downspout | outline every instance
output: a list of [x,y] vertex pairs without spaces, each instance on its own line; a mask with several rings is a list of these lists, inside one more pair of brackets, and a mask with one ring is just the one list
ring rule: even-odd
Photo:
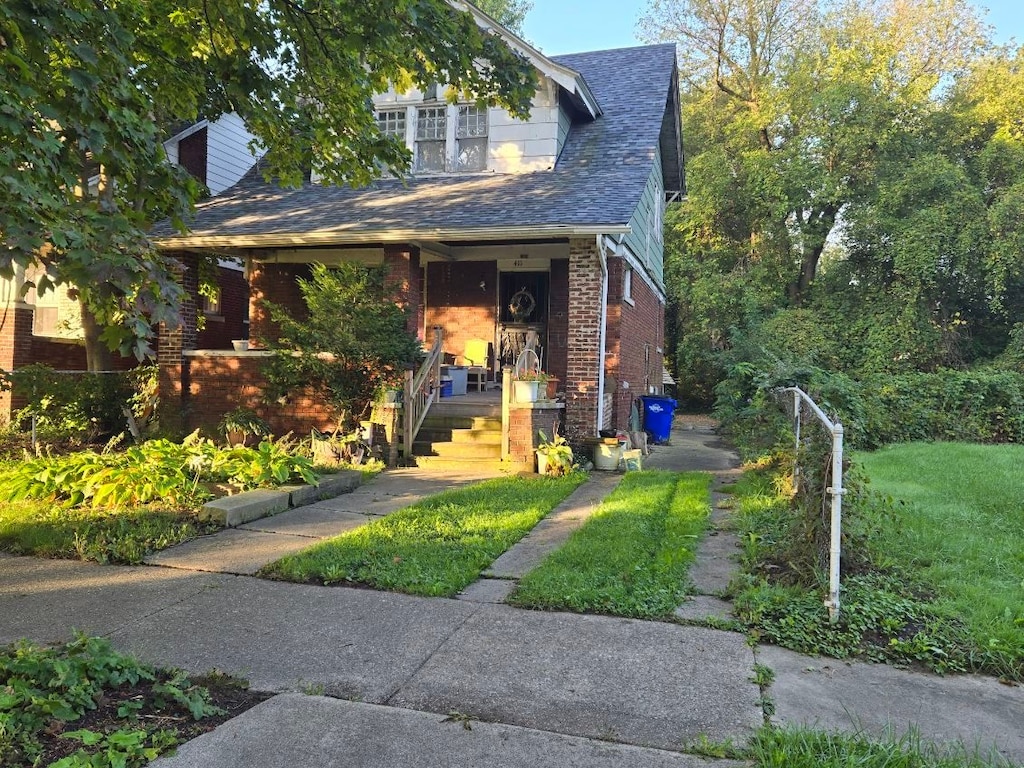
[[596,427],[598,434],[603,427],[605,380],[605,364],[607,333],[607,305],[609,282],[607,258],[603,234],[596,237],[598,254],[602,272],[602,280],[600,322],[599,362],[598,381],[598,403]]

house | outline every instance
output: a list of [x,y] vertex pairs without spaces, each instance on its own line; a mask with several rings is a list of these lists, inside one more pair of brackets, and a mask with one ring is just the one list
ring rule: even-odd
[[[199,206],[186,236],[158,229],[156,243],[185,260],[201,252],[244,258],[251,292],[250,331],[254,347],[275,333],[259,300],[301,308],[296,279],[308,274],[309,264],[352,260],[385,265],[395,300],[410,308],[410,329],[429,344],[434,326],[442,328],[444,352],[464,361],[468,345],[488,341],[487,376],[500,381],[502,368],[513,364],[529,337],[537,341],[544,370],[559,378],[566,436],[578,442],[605,429],[625,429],[636,397],[662,391],[665,348],[662,212],[684,189],[675,46],[659,45],[548,57],[500,28],[507,41],[534,64],[540,78],[529,120],[515,120],[504,109],[445,101],[444,87],[379,94],[374,104],[380,129],[405,141],[415,158],[407,179],[385,178],[359,189],[321,185],[314,179],[299,188],[278,188],[253,171],[226,192]],[[196,307],[188,307],[184,327],[160,337],[161,389],[192,427],[216,422],[216,416],[242,401],[253,405],[260,385],[260,352],[204,354],[189,320]],[[317,426],[323,415],[314,402],[302,401],[267,414],[279,431]],[[551,428],[550,413],[527,419],[523,434]],[[511,448],[525,458],[533,445]],[[479,13],[478,23],[495,25]]]
[[[79,304],[73,287],[64,286],[39,294],[32,286],[41,268],[25,270],[19,267],[11,278],[0,278],[0,370],[10,371],[32,364],[44,364],[58,370],[86,370],[86,356]],[[227,115],[215,121],[201,120],[174,131],[163,145],[169,161],[181,164],[210,190],[211,195],[217,195],[236,184],[256,163],[257,157],[247,146],[252,137],[237,116]],[[205,348],[230,349],[232,340],[248,337],[248,287],[239,261],[222,260],[217,269],[215,293],[200,299],[201,322],[197,342]],[[0,392],[0,421],[6,421],[23,404],[9,392]],[[139,364],[134,358],[114,357],[114,367],[125,371]]]

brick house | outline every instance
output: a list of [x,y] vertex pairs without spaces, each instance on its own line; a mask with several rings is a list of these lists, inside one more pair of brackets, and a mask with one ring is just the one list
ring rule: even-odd
[[[0,278],[0,370],[10,371],[33,364],[44,364],[57,370],[78,371],[87,369],[80,307],[73,288],[67,285],[39,294],[31,287],[41,268],[25,270],[19,267],[11,278]],[[211,195],[217,195],[235,184],[255,165],[257,158],[246,146],[252,138],[237,116],[227,115],[215,121],[202,120],[174,131],[163,144],[169,161],[180,164],[207,186]],[[202,319],[196,342],[204,348],[230,349],[232,340],[246,337],[248,333],[248,284],[244,277],[240,261],[224,259],[217,267],[217,295],[199,300]],[[0,392],[0,422],[8,420],[15,411],[25,404],[12,392]],[[136,359],[115,356],[113,362],[116,370],[127,370],[139,364]]]
[[[225,193],[199,206],[186,236],[158,229],[157,244],[186,260],[195,253],[212,252],[244,258],[251,291],[250,330],[254,348],[274,333],[259,300],[302,308],[295,278],[308,274],[310,264],[352,260],[385,265],[396,300],[410,308],[410,330],[429,343],[435,325],[444,330],[444,352],[462,362],[471,343],[488,343],[487,376],[496,382],[516,358],[530,333],[538,340],[543,368],[559,380],[567,436],[576,442],[608,428],[625,428],[636,396],[662,392],[665,300],[662,235],[664,206],[684,192],[676,56],[670,44],[547,57],[510,33],[499,32],[537,68],[540,82],[528,121],[515,120],[503,109],[446,102],[443,87],[380,94],[374,102],[380,129],[405,141],[415,157],[407,179],[385,178],[359,189],[321,185],[314,179],[299,188],[278,188],[253,171]],[[192,324],[196,307],[186,307],[184,326],[159,340],[163,391],[182,398],[188,428],[210,423],[235,404],[258,405],[260,352],[203,354]],[[308,400],[266,413],[279,431],[322,425],[323,411]],[[527,425],[526,434],[548,417],[547,413]],[[477,21],[494,27],[494,22],[481,14]]]

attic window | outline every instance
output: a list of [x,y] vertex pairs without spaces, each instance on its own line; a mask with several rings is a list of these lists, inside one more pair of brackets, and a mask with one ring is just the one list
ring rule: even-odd
[[415,151],[416,159],[416,171],[444,172],[446,168],[447,108],[443,107],[422,107],[417,110],[416,143]]
[[488,132],[487,109],[469,105],[458,107],[458,120],[456,140],[456,156],[458,169],[465,171],[481,171],[487,168],[487,138]]
[[377,112],[377,125],[381,133],[387,136],[396,138],[403,142],[405,141],[406,129],[406,113],[403,108],[402,110],[389,110]]

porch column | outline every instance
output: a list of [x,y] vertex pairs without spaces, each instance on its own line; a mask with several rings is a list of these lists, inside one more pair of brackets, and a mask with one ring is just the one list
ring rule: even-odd
[[407,311],[407,328],[409,332],[423,340],[423,310],[420,259],[420,251],[418,247],[405,244],[384,245],[385,295],[392,299],[398,305]]
[[249,295],[250,338],[255,346],[265,346],[268,340],[275,340],[280,336],[279,328],[271,321],[269,312],[263,303],[267,301],[285,308],[292,317],[305,318],[308,313],[298,283],[298,278],[310,278],[310,267],[306,264],[281,264],[258,262],[252,262],[249,273]]
[[158,384],[160,396],[159,416],[162,429],[183,433],[188,430],[188,403],[191,385],[188,362],[183,353],[197,348],[198,285],[199,281],[196,258],[189,254],[177,254],[184,267],[178,275],[184,289],[180,311],[181,321],[179,327],[171,328],[162,322],[158,327]]
[[569,245],[569,259],[568,360],[566,376],[566,436],[572,443],[596,435],[599,404],[599,368],[601,363],[602,273],[596,238],[570,238]]

